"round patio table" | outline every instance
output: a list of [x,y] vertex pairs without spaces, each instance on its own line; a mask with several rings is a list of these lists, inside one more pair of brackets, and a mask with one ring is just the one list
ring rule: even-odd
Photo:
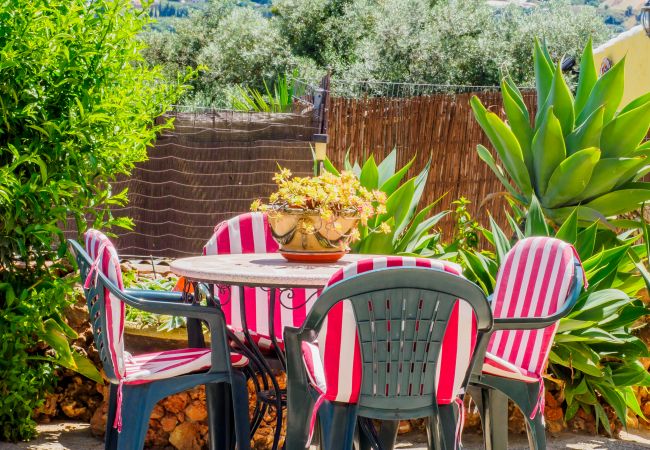
[[[300,263],[287,261],[278,253],[253,253],[249,254],[232,254],[200,256],[177,259],[171,263],[170,268],[177,275],[184,277],[191,282],[217,286],[211,291],[216,292],[234,288],[240,289],[240,298],[244,299],[244,287],[259,287],[269,290],[270,295],[269,316],[269,327],[273,349],[283,369],[286,369],[284,355],[276,340],[274,313],[276,297],[295,288],[322,289],[333,274],[339,269],[355,261],[375,256],[371,255],[348,254],[335,263]],[[246,324],[245,301],[240,301],[243,330],[248,346],[254,354],[253,358],[262,370],[265,383],[268,375],[273,389],[258,392],[258,398],[267,403],[274,404],[277,413],[276,428],[272,450],[278,449],[283,418],[284,392],[279,388],[277,380],[264,355],[251,337]],[[188,333],[190,337],[190,345],[198,345],[202,338],[199,326],[188,323]],[[253,430],[259,425],[261,417],[254,419]],[[227,405],[227,398],[221,398],[223,405]],[[231,332],[231,338],[237,339]]]

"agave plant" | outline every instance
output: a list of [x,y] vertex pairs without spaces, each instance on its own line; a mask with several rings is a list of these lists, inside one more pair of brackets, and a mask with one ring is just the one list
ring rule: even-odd
[[291,78],[286,75],[281,75],[273,84],[272,91],[264,80],[263,82],[265,93],[261,93],[257,88],[236,86],[236,92],[230,99],[232,108],[239,111],[246,111],[275,113],[290,112],[293,104],[293,98],[302,95],[304,89],[294,81],[297,76],[295,70]]
[[650,153],[650,144],[641,144],[650,127],[650,93],[639,97],[620,109],[624,86],[624,58],[599,78],[594,63],[591,40],[587,45],[581,58],[579,82],[574,96],[563,75],[560,64],[554,65],[545,46],[536,41],[534,51],[534,64],[538,105],[533,120],[523,100],[521,93],[508,76],[502,80],[501,87],[507,123],[494,113],[487,110],[477,97],[472,98],[471,103],[476,119],[494,147],[503,167],[499,166],[490,152],[484,146],[478,145],[478,154],[491,168],[512,197],[527,206],[533,197],[538,198],[546,216],[560,224],[577,207],[579,220],[608,222],[605,218],[636,210],[640,203],[650,200],[650,184],[637,181],[650,169],[645,159]]
[[650,310],[635,296],[644,288],[650,288],[650,278],[645,271],[636,271],[640,264],[647,264],[649,229],[645,229],[645,243],[638,243],[638,237],[627,233],[617,236],[610,230],[599,230],[597,222],[582,230],[578,226],[578,213],[576,208],[557,231],[547,224],[540,204],[534,199],[524,217],[527,226],[522,230],[515,219],[510,219],[510,231],[505,232],[491,219],[491,230],[483,230],[485,236],[495,249],[493,254],[482,252],[461,252],[466,275],[480,284],[487,293],[493,293],[496,274],[501,260],[515,242],[525,237],[539,235],[554,236],[574,245],[582,260],[589,286],[580,296],[572,312],[561,320],[549,360],[548,378],[563,385],[566,404],[564,420],[570,420],[581,408],[595,416],[597,423],[602,422],[606,430],[610,431],[610,423],[602,405],[603,401],[611,406],[624,425],[628,411],[644,417],[632,386],[650,386],[650,374],[639,361],[639,357],[649,357],[649,351],[645,343],[634,334],[635,329],[643,325],[637,320],[649,314]]
[[[429,162],[419,174],[404,181],[405,176],[415,161],[415,157],[398,170],[396,163],[397,154],[394,150],[378,165],[372,155],[364,161],[362,166],[356,162],[351,163],[347,154],[344,162],[345,170],[350,170],[358,177],[362,186],[371,191],[380,190],[386,195],[386,212],[371,219],[366,226],[359,225],[360,240],[350,244],[353,253],[376,254],[392,254],[430,256],[436,254],[435,246],[439,243],[440,235],[435,229],[439,221],[450,212],[444,211],[433,214],[431,213],[442,197],[418,211],[418,206],[425,188],[430,166]],[[324,162],[324,169],[338,176],[339,172],[327,158]],[[390,227],[392,233],[384,234],[371,232],[385,223]]]

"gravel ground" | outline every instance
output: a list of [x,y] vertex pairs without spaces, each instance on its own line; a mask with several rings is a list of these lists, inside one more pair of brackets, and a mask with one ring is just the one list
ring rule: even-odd
[[[91,436],[88,423],[75,422],[55,422],[38,426],[39,437],[33,441],[16,444],[0,443],[0,450],[98,450],[103,449],[103,442]],[[622,450],[650,449],[650,433],[633,431],[633,433],[623,433],[622,440],[616,440],[603,437],[566,433],[556,437],[549,437],[547,450],[573,449],[580,450],[599,450],[603,449]],[[411,433],[400,438],[397,449],[422,450],[426,448],[424,437],[420,434]],[[478,450],[483,448],[481,436],[476,434],[468,434],[463,437],[465,450]],[[525,436],[511,436],[510,450],[524,450],[528,448]]]

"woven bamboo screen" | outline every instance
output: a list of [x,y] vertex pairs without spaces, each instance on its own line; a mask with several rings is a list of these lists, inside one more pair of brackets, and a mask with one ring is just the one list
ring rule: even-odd
[[155,145],[149,152],[149,160],[138,165],[131,176],[114,183],[115,191],[129,187],[128,207],[113,210],[115,215],[132,217],[136,225],[134,231],[119,231],[116,245],[122,255],[178,257],[199,254],[218,222],[249,210],[252,200],[261,197],[267,197],[274,189],[272,178],[279,164],[302,176],[312,174],[312,160],[309,142],[316,130],[312,113],[296,114],[271,114],[224,111],[210,111],[206,113],[173,113],[175,126],[157,139]]
[[[412,157],[417,158],[410,172],[411,177],[422,169],[431,157],[431,166],[427,188],[424,193],[422,206],[446,194],[439,209],[448,209],[452,201],[462,196],[472,201],[469,209],[481,224],[487,224],[488,210],[501,225],[505,223],[504,200],[493,194],[504,191],[502,186],[485,163],[480,160],[476,152],[476,146],[480,143],[491,149],[487,138],[475,120],[469,102],[472,94],[460,94],[439,94],[407,98],[372,98],[360,99],[333,97],[328,101],[328,155],[337,167],[341,167],[347,151],[353,162],[373,153],[376,160],[382,160],[393,148],[397,149],[398,165],[405,165]],[[497,92],[481,92],[476,94],[490,110],[503,116],[501,94]],[[441,225],[444,239],[452,239],[454,226],[452,218],[448,217]],[[535,92],[524,92],[524,101],[532,112],[536,106]]]

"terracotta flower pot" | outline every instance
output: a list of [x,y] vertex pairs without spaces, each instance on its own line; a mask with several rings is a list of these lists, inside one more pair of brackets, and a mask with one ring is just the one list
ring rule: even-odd
[[280,246],[280,252],[288,261],[305,262],[335,262],[347,253],[352,230],[356,228],[359,219],[354,212],[345,213],[333,216],[331,220],[323,220],[317,211],[301,209],[284,209],[268,213],[269,221],[273,236]]

